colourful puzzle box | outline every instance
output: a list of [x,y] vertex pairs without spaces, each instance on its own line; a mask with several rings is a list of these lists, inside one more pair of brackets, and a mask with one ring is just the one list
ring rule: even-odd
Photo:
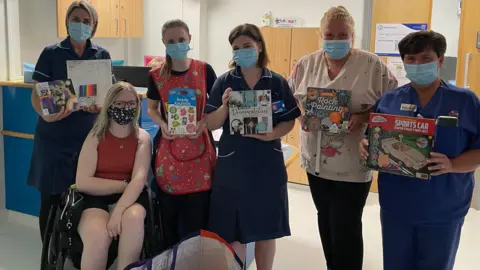
[[197,102],[197,96],[196,91],[192,89],[177,88],[169,90],[167,112],[168,110],[168,124],[169,130],[171,134],[178,135],[189,135],[196,134],[196,122],[197,112],[196,108]]
[[382,114],[372,113],[370,116],[368,141],[369,139],[369,156],[367,160],[367,165],[369,168],[383,172],[424,179],[429,179],[431,175],[427,165],[427,160],[433,147],[436,119],[429,119]]

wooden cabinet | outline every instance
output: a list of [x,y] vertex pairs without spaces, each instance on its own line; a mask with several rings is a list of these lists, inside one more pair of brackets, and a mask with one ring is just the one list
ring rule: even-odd
[[[318,28],[282,28],[262,27],[261,31],[266,43],[267,50],[270,60],[269,69],[281,75],[286,79],[290,76],[291,72],[300,59],[305,55],[317,51],[320,47],[320,37]],[[287,170],[290,182],[302,184],[308,184],[305,170],[300,167],[300,153],[290,161]],[[300,125],[297,121],[293,130],[281,140],[284,142],[296,148],[299,153]]]
[[[99,20],[97,31],[94,37],[142,37],[144,33],[143,24],[143,0],[88,0],[96,9],[98,14]],[[58,37],[67,37],[65,21],[67,9],[74,0],[57,0],[57,19]]]

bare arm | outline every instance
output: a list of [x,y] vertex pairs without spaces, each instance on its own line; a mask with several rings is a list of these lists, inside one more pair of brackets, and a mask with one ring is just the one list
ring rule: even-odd
[[145,187],[147,182],[148,172],[150,168],[152,152],[152,148],[150,135],[144,130],[140,128],[139,133],[139,141],[137,149],[135,156],[135,160],[131,180],[127,186],[121,197],[117,203],[117,206],[123,207],[123,210],[134,204]]
[[206,118],[207,126],[209,130],[216,130],[222,127],[228,116],[229,110],[227,106],[223,105],[222,105],[215,111],[207,115]]
[[76,177],[76,186],[79,191],[92,195],[99,196],[123,193],[126,187],[125,182],[121,181],[94,177],[96,170],[98,158],[97,146],[99,142],[97,138],[89,134],[82,147],[79,158]]
[[290,120],[292,121],[288,121],[282,122],[275,126],[275,127],[273,130],[272,138],[275,139],[279,139],[283,137],[289,133],[294,127],[295,123],[295,120]]
[[157,100],[148,99],[148,114],[151,119],[158,125],[160,126],[166,123],[162,116],[159,109],[160,107],[160,102]]
[[453,172],[456,173],[467,173],[475,171],[476,169],[480,167],[480,149],[474,149],[463,153],[457,157],[451,160],[452,164]]

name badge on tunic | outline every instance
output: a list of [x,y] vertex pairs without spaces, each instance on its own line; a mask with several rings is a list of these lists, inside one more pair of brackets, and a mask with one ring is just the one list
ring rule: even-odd
[[401,111],[416,112],[417,108],[417,105],[413,104],[408,104],[402,103],[400,107],[400,109]]

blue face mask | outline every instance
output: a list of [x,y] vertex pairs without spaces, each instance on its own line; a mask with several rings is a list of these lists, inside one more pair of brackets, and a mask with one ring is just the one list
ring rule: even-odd
[[351,47],[350,44],[350,40],[323,40],[323,49],[327,54],[327,55],[333,59],[341,59],[345,57],[349,52]]
[[406,77],[414,83],[418,85],[425,86],[432,84],[438,77],[439,73],[438,72],[438,62],[434,61],[429,63],[423,64],[405,64],[405,70],[407,74]]
[[92,26],[81,23],[75,22],[70,22],[68,25],[68,33],[71,38],[75,41],[80,42],[84,41],[90,38],[92,34]]
[[166,44],[166,54],[172,58],[174,60],[182,60],[186,58],[187,54],[190,50],[190,48],[189,43],[185,42],[182,43]]
[[257,52],[255,48],[248,48],[246,49],[240,49],[233,51],[233,59],[237,65],[243,68],[249,68],[254,67],[257,63]]

